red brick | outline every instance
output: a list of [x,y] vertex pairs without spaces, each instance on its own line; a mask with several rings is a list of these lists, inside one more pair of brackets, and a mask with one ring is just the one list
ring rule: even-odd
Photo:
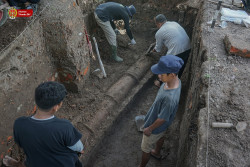
[[233,54],[244,57],[250,58],[250,42],[239,38],[239,37],[231,35],[226,35],[224,39],[224,41],[225,47],[227,51],[229,54]]

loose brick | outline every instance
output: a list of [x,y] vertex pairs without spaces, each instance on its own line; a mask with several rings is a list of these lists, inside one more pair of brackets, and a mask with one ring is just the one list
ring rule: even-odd
[[230,54],[234,54],[239,56],[244,57],[250,58],[250,41],[245,41],[234,35],[235,36],[231,35],[226,35],[224,39],[224,41],[225,47],[228,53]]

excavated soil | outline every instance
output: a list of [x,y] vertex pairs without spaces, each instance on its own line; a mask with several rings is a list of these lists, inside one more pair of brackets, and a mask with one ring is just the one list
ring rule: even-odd
[[30,20],[31,19],[23,18],[17,18],[13,20],[8,19],[4,25],[0,27],[0,51],[9,45],[24,29],[27,25]]

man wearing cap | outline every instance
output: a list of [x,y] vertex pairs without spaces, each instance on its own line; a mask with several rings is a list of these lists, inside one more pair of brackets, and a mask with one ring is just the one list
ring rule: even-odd
[[156,42],[153,52],[160,52],[163,46],[164,46],[168,49],[167,54],[168,55],[175,55],[183,59],[184,63],[183,67],[180,70],[178,75],[180,79],[183,72],[187,62],[189,55],[190,51],[190,40],[185,30],[176,22],[171,21],[167,21],[166,17],[162,14],[160,14],[155,17],[155,23],[158,29],[160,29],[156,32],[155,36]]
[[129,37],[131,41],[129,44],[135,45],[136,44],[129,26],[129,19],[136,13],[136,9],[133,5],[127,6],[125,6],[121,4],[113,2],[109,2],[101,4],[95,9],[94,15],[96,20],[98,24],[103,30],[108,41],[111,46],[112,52],[112,57],[115,61],[120,62],[124,60],[118,56],[117,55],[117,46],[116,35],[115,31],[118,31],[113,21],[118,20],[123,20],[125,25],[126,32]]
[[15,166],[38,167],[81,167],[82,165],[78,158],[78,154],[83,152],[83,145],[80,139],[81,139],[82,135],[78,132],[68,120],[60,119],[53,115],[61,108],[63,102],[62,102],[67,93],[65,86],[57,82],[49,82],[45,82],[41,84],[36,88],[35,93],[35,101],[38,109],[34,115],[30,117],[21,117],[16,120],[14,124],[14,139],[17,144],[23,149],[26,155],[26,159],[24,164],[15,160],[8,156],[3,159],[4,164],[7,166]]
[[[172,55],[167,55],[160,58],[159,62],[151,67],[151,71],[155,74],[158,74],[159,79],[163,82],[158,92],[154,102],[148,112],[144,120],[144,124],[143,137],[141,146],[142,152],[142,159],[139,167],[145,167],[149,160],[151,155],[157,158],[161,158],[160,152],[164,141],[164,137],[166,130],[170,125],[174,119],[178,108],[179,101],[181,90],[181,82],[178,77],[178,73],[184,63],[182,59],[176,56]],[[155,149],[152,148],[155,143],[156,145]]]

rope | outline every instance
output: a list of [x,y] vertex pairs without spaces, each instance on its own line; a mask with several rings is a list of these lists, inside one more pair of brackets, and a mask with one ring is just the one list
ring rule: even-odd
[[[209,151],[209,136],[210,120],[210,90],[211,74],[211,58],[210,60],[211,53],[211,49],[210,51],[211,45],[211,41],[209,36],[208,39],[208,47],[209,45],[208,53],[209,57],[208,58],[209,62],[208,67],[208,88],[207,92],[208,90],[207,97],[208,95],[207,102],[207,125],[206,132],[207,130],[206,135],[207,133],[206,138],[207,142],[206,147],[206,167],[208,167],[209,163],[208,165]],[[209,9],[209,4],[207,1],[207,5],[206,3],[207,6],[206,9]],[[209,27],[211,26],[207,25],[207,30],[209,33]],[[207,20],[207,22],[209,21],[211,20]],[[216,17],[215,19],[217,19]]]

